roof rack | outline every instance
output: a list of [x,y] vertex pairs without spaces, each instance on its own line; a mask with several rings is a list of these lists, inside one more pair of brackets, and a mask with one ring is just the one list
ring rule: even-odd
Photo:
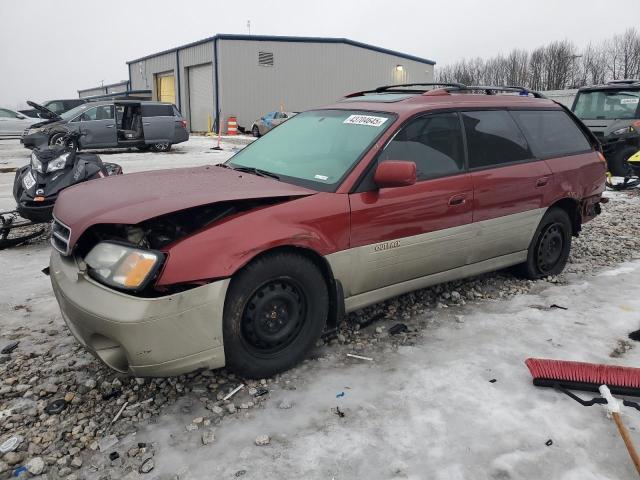
[[[497,86],[491,85],[487,86],[475,85],[469,86],[459,83],[440,83],[436,82],[426,83],[412,83],[382,86],[374,89],[357,92],[346,95],[345,98],[350,98],[360,96],[371,93],[421,93],[440,92],[444,94],[452,92],[475,91],[483,91],[487,95],[494,95],[498,92],[508,92],[519,93],[525,96],[531,95],[536,98],[547,98],[542,93],[519,86]],[[410,89],[410,87],[429,87],[427,86],[439,87],[443,88],[429,90],[425,88],[418,88]]]
[[429,90],[425,89],[406,89],[409,87],[428,86],[449,87],[462,89],[466,87],[459,83],[432,83],[427,82],[425,83],[417,83],[399,84],[383,86],[370,90],[355,92],[345,96],[346,99],[371,93],[423,93]]

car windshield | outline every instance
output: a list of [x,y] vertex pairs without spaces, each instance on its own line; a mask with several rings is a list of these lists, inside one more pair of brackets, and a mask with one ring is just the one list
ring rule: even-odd
[[346,175],[376,140],[393,122],[393,115],[388,113],[339,110],[316,110],[298,114],[282,124],[232,157],[226,164],[233,168],[241,167],[261,170],[275,175],[286,181],[323,191],[334,191]]
[[640,102],[640,90],[601,90],[597,91],[591,91],[579,92],[576,102],[573,109],[575,114],[581,119],[631,119],[639,117],[638,110]]
[[76,116],[81,113],[91,105],[85,104],[83,104],[79,106],[65,112],[58,114],[63,120],[70,120],[74,118]]

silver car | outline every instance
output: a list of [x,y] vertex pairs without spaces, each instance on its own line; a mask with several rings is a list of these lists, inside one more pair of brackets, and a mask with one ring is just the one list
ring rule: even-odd
[[27,116],[16,111],[4,108],[0,108],[0,138],[8,138],[10,137],[19,138],[25,129],[36,123],[41,121],[40,119],[27,117]]
[[32,126],[22,137],[22,143],[28,148],[44,145],[58,144],[64,141],[64,136],[69,130],[80,131],[84,134],[79,141],[79,148],[85,149],[96,148],[125,148],[136,147],[142,150],[167,151],[175,144],[187,141],[189,137],[186,122],[176,107],[169,103],[133,100],[107,100],[109,101],[89,102],[61,114],[57,114],[33,102],[28,103],[42,112],[41,117],[50,119]]
[[297,112],[289,112],[273,111],[256,120],[253,124],[251,130],[253,137],[259,137],[265,134],[269,131],[297,114]]

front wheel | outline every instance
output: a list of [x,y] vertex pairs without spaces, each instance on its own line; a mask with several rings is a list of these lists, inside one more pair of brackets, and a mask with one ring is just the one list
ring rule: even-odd
[[257,125],[254,125],[252,128],[252,135],[257,138],[260,137],[260,133],[259,129]]
[[251,378],[265,378],[288,369],[301,361],[320,336],[325,326],[328,313],[328,290],[323,276],[314,263],[305,256],[295,253],[275,253],[259,258],[242,269],[232,280],[225,303],[223,325],[224,348],[227,367],[237,374]]
[[551,208],[544,215],[535,233],[528,250],[527,261],[520,266],[520,273],[531,280],[559,274],[563,271],[569,256],[572,237],[572,225],[569,217],[565,210],[558,208]]
[[[50,137],[49,142],[49,146],[65,146],[65,133],[56,133]],[[76,139],[67,139],[66,146],[71,149],[77,149],[78,145]]]
[[168,152],[171,148],[172,144],[163,142],[164,143],[158,143],[151,145],[151,149],[156,152]]

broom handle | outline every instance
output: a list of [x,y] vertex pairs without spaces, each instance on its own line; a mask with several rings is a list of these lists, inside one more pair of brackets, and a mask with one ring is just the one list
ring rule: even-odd
[[629,454],[637,470],[638,474],[640,474],[640,457],[637,452],[632,442],[629,432],[624,424],[621,419],[620,414],[616,412],[612,412],[612,416],[620,434],[625,444]]

